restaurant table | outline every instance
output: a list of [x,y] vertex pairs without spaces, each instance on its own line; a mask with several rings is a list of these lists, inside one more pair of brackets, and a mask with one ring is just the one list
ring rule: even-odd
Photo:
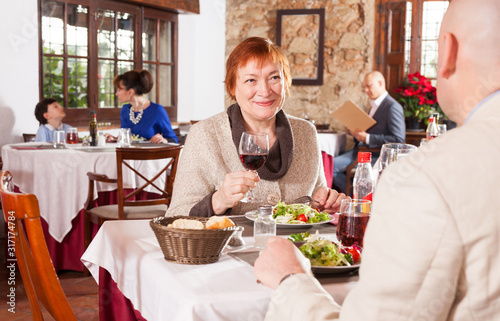
[[324,130],[319,130],[317,135],[320,146],[322,153],[323,165],[325,173],[325,177],[327,182],[328,187],[332,188],[333,182],[333,173],[334,167],[333,158],[337,156],[341,153],[345,151],[346,141],[346,135],[344,132],[340,132]]
[[[84,266],[79,259],[84,252],[83,243],[83,210],[88,194],[88,181],[87,172],[94,172],[107,175],[111,178],[116,178],[116,144],[108,144],[103,147],[85,147],[80,144],[70,145],[63,149],[53,149],[51,144],[43,143],[27,143],[21,144],[4,145],[2,149],[3,169],[11,172],[13,176],[15,185],[19,191],[36,195],[39,203],[41,217],[49,252],[56,270],[68,270],[83,271]],[[116,204],[116,184],[102,183],[97,183],[94,199],[99,195],[98,203],[102,205],[107,204]],[[157,173],[160,166],[164,166],[165,160],[155,161],[130,161],[131,165],[143,172],[147,178],[149,173]],[[124,168],[124,188],[133,189],[142,184],[145,180],[135,175],[129,168]],[[157,183],[164,184],[163,176]],[[152,196],[142,195],[143,198],[155,197],[151,192]],[[153,192],[150,188],[145,190]]]
[[[263,320],[273,291],[269,288],[256,282],[252,265],[233,257],[225,250],[217,263],[198,265],[179,264],[166,261],[147,219],[137,221],[111,221],[105,222],[82,257],[82,261],[99,284],[100,320],[200,320]],[[320,274],[316,276],[325,289],[331,294],[337,303],[342,304],[347,293],[351,290],[358,280],[357,271],[346,274]],[[243,235],[246,245],[244,249],[236,252],[257,256],[259,250],[253,247],[253,222],[243,216],[231,217],[236,224],[245,228]],[[277,228],[277,234],[286,236],[292,233],[309,231],[313,233],[318,230],[330,238],[334,238],[335,228],[332,224],[328,223],[309,228]]]

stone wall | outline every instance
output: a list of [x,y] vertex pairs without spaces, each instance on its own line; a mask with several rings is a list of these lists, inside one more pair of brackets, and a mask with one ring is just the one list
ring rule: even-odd
[[[364,74],[373,69],[374,35],[374,21],[375,7],[374,0],[331,0],[327,1],[311,0],[307,1],[299,0],[226,0],[226,58],[238,43],[247,38],[253,36],[266,37],[276,42],[276,13],[278,9],[310,9],[325,8],[325,18],[324,80],[322,86],[292,86],[284,108],[288,114],[300,117],[307,115],[317,123],[330,123],[330,129],[343,129],[342,125],[331,116],[332,112],[342,105],[345,101],[350,99],[363,108],[367,109],[368,101],[362,87],[362,81]],[[227,105],[233,103],[227,98]]]

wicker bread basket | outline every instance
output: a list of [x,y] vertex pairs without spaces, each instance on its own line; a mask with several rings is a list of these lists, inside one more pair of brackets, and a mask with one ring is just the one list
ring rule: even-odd
[[171,217],[158,217],[150,221],[150,225],[155,234],[164,255],[165,260],[172,262],[186,264],[205,264],[217,262],[223,249],[229,240],[236,228],[235,226],[229,228],[209,230],[181,229],[168,227],[172,222],[179,218],[198,220],[205,223],[209,218],[178,216]]

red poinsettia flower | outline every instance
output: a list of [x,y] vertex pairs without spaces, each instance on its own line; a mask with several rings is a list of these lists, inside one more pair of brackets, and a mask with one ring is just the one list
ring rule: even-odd
[[395,93],[398,94],[397,98],[404,108],[406,117],[416,117],[420,120],[424,119],[432,112],[436,110],[440,110],[437,102],[436,89],[431,83],[429,79],[417,72],[408,75],[403,84],[403,85],[395,89]]

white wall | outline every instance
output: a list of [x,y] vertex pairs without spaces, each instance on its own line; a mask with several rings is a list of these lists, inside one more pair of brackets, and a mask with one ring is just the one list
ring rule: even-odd
[[179,15],[179,63],[178,122],[187,122],[191,120],[201,120],[224,110],[224,102],[225,52],[225,20],[226,0],[200,0],[200,15]]
[[37,11],[37,0],[25,0],[23,1],[0,1],[0,89],[0,146],[9,143],[22,141],[22,133],[35,133],[39,124],[34,115],[34,109],[39,97],[38,74],[38,34]]
[[[34,109],[39,97],[38,29],[37,20],[37,0],[24,0],[22,1],[0,1],[0,147],[5,144],[22,141],[22,133],[35,133],[39,126],[34,116]],[[225,28],[225,0],[200,0],[200,15],[186,14],[179,15],[179,55],[178,98],[178,121],[201,120],[224,110],[224,100]]]

